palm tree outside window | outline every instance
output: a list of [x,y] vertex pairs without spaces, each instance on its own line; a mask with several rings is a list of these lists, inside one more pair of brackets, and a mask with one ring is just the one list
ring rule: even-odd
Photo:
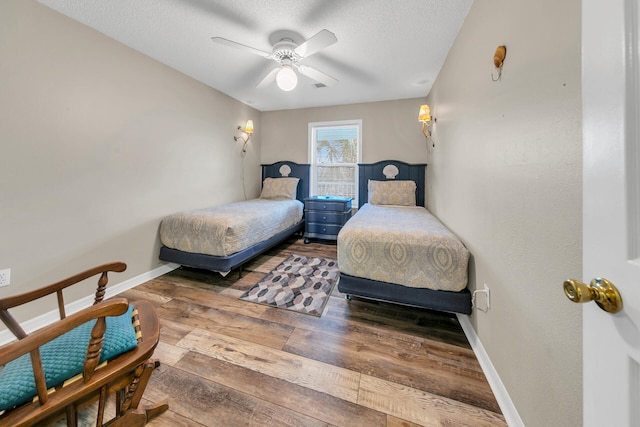
[[311,195],[326,196],[350,197],[357,201],[358,178],[357,173],[357,166],[361,158],[361,134],[362,120],[353,120],[349,121],[309,123],[310,145],[309,149],[311,169]]

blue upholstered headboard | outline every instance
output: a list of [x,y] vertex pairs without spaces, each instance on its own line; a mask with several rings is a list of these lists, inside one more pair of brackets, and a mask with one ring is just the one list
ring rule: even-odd
[[266,177],[277,178],[286,176],[291,177],[296,177],[300,179],[297,190],[297,199],[304,203],[304,198],[309,197],[310,168],[310,164],[300,164],[288,161],[282,161],[271,164],[262,164],[262,182]]
[[405,162],[392,160],[387,160],[369,164],[358,164],[359,192],[359,201],[358,208],[368,201],[368,182],[370,179],[383,181],[388,179],[385,175],[384,170],[389,167],[394,170],[393,167],[397,168],[397,174],[394,179],[399,180],[411,180],[415,181],[417,187],[416,192],[416,205],[425,207],[425,180],[426,164],[410,164]]

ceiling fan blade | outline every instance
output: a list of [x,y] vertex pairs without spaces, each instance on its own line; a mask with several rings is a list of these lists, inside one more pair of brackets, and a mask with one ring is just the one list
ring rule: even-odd
[[300,74],[304,75],[314,80],[323,84],[328,87],[332,86],[338,83],[338,80],[330,76],[311,67],[303,65],[296,66]]
[[331,32],[325,29],[324,29],[319,32],[298,46],[294,50],[296,54],[303,58],[310,56],[323,49],[337,42],[336,36]]
[[271,70],[262,80],[256,87],[259,88],[264,88],[270,85],[275,81],[276,77],[277,74],[280,69],[280,67],[276,67]]
[[211,37],[212,41],[219,44],[239,49],[256,55],[264,57],[268,57],[272,52],[265,52],[233,41],[220,37]]

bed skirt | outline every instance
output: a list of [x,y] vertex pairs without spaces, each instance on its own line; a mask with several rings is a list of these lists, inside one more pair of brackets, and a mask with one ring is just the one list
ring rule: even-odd
[[234,268],[238,267],[272,247],[282,242],[297,232],[302,232],[304,225],[304,220],[287,229],[280,232],[267,240],[258,243],[246,249],[228,256],[215,256],[204,254],[190,253],[162,246],[160,250],[159,258],[164,261],[172,262],[180,264],[184,266],[205,269],[225,274],[229,272]]
[[439,290],[433,290],[425,288],[416,288],[362,278],[340,273],[340,279],[338,283],[338,290],[343,293],[349,295],[388,302],[448,312],[467,314],[471,314],[472,308],[470,291],[466,288],[458,292]]

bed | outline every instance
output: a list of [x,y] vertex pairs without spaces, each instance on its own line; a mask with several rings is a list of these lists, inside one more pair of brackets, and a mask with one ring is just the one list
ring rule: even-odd
[[262,175],[263,187],[259,198],[199,209],[175,213],[166,217],[161,221],[160,232],[161,247],[159,257],[163,261],[173,262],[184,266],[211,270],[225,275],[235,268],[241,268],[243,264],[293,235],[302,232],[304,227],[303,212],[303,199],[309,195],[309,165],[285,161],[262,165]]
[[338,235],[337,244],[340,279],[337,288],[349,298],[354,296],[449,312],[471,314],[471,294],[467,288],[469,252],[456,236],[424,207],[425,164],[409,164],[398,161],[382,161],[375,164],[359,164],[359,210],[345,225]]

